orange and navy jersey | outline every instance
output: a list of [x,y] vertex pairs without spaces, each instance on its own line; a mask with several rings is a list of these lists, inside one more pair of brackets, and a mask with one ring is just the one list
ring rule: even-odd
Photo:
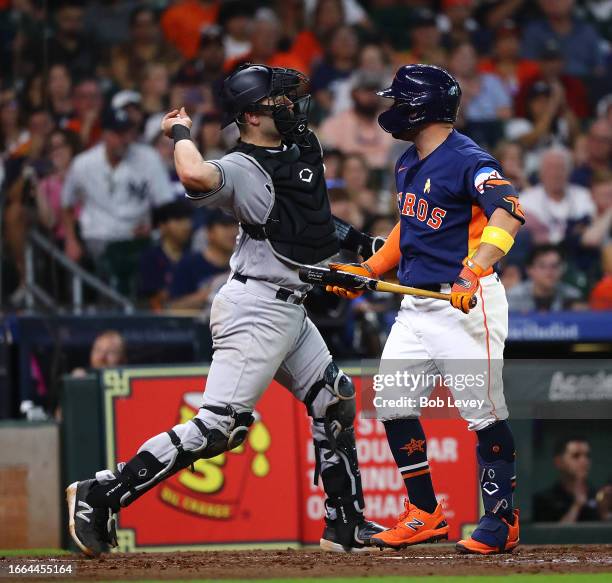
[[503,208],[523,223],[524,215],[520,207],[516,191],[510,182],[504,177],[498,162],[469,138],[454,130],[447,139],[426,158],[419,160],[415,146],[411,146],[398,160],[395,170],[400,222],[400,247],[402,254],[398,272],[399,281],[405,285],[417,286],[453,282],[462,267],[462,260],[476,249],[489,218],[497,208]]

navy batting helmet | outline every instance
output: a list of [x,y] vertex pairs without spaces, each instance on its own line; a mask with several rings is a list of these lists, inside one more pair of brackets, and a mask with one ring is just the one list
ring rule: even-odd
[[461,96],[461,89],[455,78],[449,73],[443,69],[432,65],[418,64],[401,66],[397,71],[390,87],[379,92],[379,96],[396,100],[390,108],[379,115],[378,120],[379,124],[386,132],[391,133],[395,136],[429,122],[455,122]]
[[[286,137],[295,137],[304,133],[307,128],[307,115],[311,96],[306,93],[308,80],[302,73],[296,70],[255,64],[246,64],[233,73],[224,80],[222,92],[222,102],[223,110],[222,128],[235,121],[239,122],[239,117],[245,112],[266,112],[271,115],[279,132]],[[286,97],[292,102],[293,106],[290,111],[285,101],[274,98]],[[268,104],[258,103],[267,96],[273,98],[273,102]]]

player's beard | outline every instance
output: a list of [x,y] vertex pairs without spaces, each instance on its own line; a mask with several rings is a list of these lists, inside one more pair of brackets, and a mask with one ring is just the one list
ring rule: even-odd
[[266,122],[261,126],[262,132],[266,138],[272,141],[282,140],[282,135],[279,131],[272,116],[273,115],[266,115]]

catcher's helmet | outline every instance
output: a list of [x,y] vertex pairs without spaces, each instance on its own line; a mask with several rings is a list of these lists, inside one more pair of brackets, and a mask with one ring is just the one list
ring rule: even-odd
[[390,87],[379,92],[379,96],[396,100],[390,108],[379,115],[378,120],[379,124],[385,131],[396,135],[429,122],[455,122],[461,96],[461,89],[455,78],[449,73],[443,69],[432,65],[418,64],[401,66],[397,71]]
[[[222,91],[222,102],[223,110],[222,128],[233,122],[240,123],[238,119],[244,112],[269,112],[274,120],[278,131],[285,137],[295,137],[306,132],[307,126],[307,119],[310,97],[306,92],[308,80],[303,74],[296,70],[255,64],[246,64],[238,69],[224,80]],[[287,97],[293,104],[291,111],[283,100],[269,104],[262,104],[258,102],[267,97],[275,98],[283,96]]]

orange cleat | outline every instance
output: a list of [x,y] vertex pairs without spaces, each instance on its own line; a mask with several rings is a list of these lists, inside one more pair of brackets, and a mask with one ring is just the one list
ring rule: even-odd
[[510,553],[516,548],[519,543],[519,510],[514,508],[513,515],[513,523],[511,524],[504,519],[488,515],[482,517],[477,528],[469,539],[459,541],[456,545],[456,549],[459,553],[466,554],[471,554],[490,555],[495,554]]
[[396,525],[392,528],[375,535],[370,540],[371,545],[381,548],[390,548],[401,549],[413,545],[424,543],[430,543],[448,539],[449,527],[443,515],[440,503],[433,513],[429,513],[413,505],[405,499],[405,510],[400,516]]

